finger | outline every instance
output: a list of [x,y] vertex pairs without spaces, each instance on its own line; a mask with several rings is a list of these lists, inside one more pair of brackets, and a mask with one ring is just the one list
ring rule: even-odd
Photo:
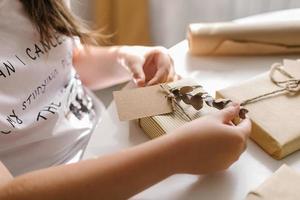
[[249,118],[247,118],[243,120],[236,126],[245,137],[247,138],[249,137],[251,132],[252,126],[251,122]]
[[135,82],[138,87],[144,87],[146,85],[144,80],[142,79],[135,79]]
[[169,70],[167,66],[163,66],[159,67],[155,75],[147,84],[148,85],[153,85],[159,83],[166,82],[168,74],[169,74]]
[[168,54],[168,56],[170,64],[170,71],[168,76],[168,80],[169,79],[173,81],[175,78],[176,74],[175,70],[174,61],[172,57]]
[[158,70],[156,74],[147,84],[147,85],[151,86],[149,85],[154,85],[159,83],[163,83],[166,82],[167,78],[167,77],[164,70],[162,69],[160,70]]
[[153,55],[148,55],[146,58],[146,60],[144,64],[143,69],[145,76],[145,82],[149,82],[155,75],[157,71],[156,60],[157,55],[155,54],[151,54]]
[[160,54],[158,55],[157,64],[157,71],[155,75],[148,83],[148,85],[152,85],[163,82],[166,82],[171,71],[173,66],[173,62],[171,58],[168,54]]
[[129,65],[128,67],[130,70],[132,74],[134,80],[138,86],[144,86],[145,84],[145,76],[142,66],[140,66],[137,64],[132,64],[134,65]]
[[227,124],[231,122],[234,118],[238,116],[240,108],[239,104],[233,103],[231,105],[224,109],[220,111],[216,114],[222,122]]
[[246,140],[243,147],[241,151],[241,153],[245,152],[247,148],[247,140]]
[[167,82],[171,82],[175,80],[176,76],[175,70],[173,66],[171,66],[170,71],[167,78]]

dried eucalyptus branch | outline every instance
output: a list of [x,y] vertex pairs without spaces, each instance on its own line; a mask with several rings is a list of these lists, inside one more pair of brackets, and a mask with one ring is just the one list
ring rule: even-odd
[[[216,100],[205,92],[198,92],[193,94],[192,92],[196,89],[202,87],[200,86],[183,86],[185,87],[171,89],[169,92],[175,97],[173,98],[175,102],[179,102],[182,100],[185,104],[190,105],[195,109],[200,111],[203,107],[203,102],[205,102],[208,106],[216,108],[220,110],[225,108],[232,101],[227,99],[218,99]],[[248,110],[244,108],[240,108],[239,116],[241,119],[245,119],[246,115],[247,112],[248,114]],[[180,107],[182,110],[181,106]]]

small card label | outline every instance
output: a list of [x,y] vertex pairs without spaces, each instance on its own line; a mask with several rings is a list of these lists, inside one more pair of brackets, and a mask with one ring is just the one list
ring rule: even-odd
[[114,98],[116,105],[118,114],[121,121],[132,120],[152,116],[163,114],[172,113],[172,106],[170,101],[168,100],[166,92],[158,85],[154,85],[156,86],[152,86],[127,90],[117,91],[113,93]]

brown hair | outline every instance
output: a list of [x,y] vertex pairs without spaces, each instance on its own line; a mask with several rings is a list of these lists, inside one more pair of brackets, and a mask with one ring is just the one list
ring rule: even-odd
[[40,35],[42,41],[49,41],[53,37],[56,32],[70,37],[74,36],[78,36],[80,39],[83,44],[92,43],[94,44],[97,43],[96,40],[100,35],[99,32],[92,31],[84,24],[71,13],[65,4],[63,0],[20,0],[34,25],[35,25]]

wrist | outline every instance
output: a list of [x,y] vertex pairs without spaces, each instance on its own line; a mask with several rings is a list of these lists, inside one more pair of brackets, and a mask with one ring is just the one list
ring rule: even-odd
[[194,168],[201,163],[202,163],[201,154],[201,150],[199,153],[199,146],[201,146],[200,142],[195,142],[196,138],[190,136],[185,127],[184,126],[175,130],[169,134],[169,137],[173,139],[171,150],[173,153],[173,169],[174,174],[178,174],[193,173],[193,169],[192,171],[190,170]]
[[110,49],[108,50],[110,54],[110,57],[119,64],[119,59],[123,58],[123,56],[121,50],[121,46],[113,46],[108,48]]
[[126,50],[127,46],[115,46],[110,48],[112,48],[112,51],[114,55],[114,57],[117,62],[117,64],[118,64],[123,67],[124,67],[124,66],[126,62]]
[[161,177],[166,178],[173,175],[178,173],[178,162],[179,164],[178,154],[179,148],[178,150],[176,142],[177,144],[176,138],[173,137],[168,135],[163,136],[150,141],[136,148],[140,148],[139,152],[145,152],[144,157],[147,161],[147,169],[153,172],[155,172],[156,175],[160,174]]
[[164,144],[160,144],[165,147],[162,153],[164,154],[166,163],[165,163],[168,168],[167,170],[168,170],[170,174],[168,175],[170,176],[175,174],[184,173],[185,158],[186,154],[186,145],[185,139],[181,136],[182,134],[175,132],[171,132],[173,133],[169,133],[160,139],[165,140]]

